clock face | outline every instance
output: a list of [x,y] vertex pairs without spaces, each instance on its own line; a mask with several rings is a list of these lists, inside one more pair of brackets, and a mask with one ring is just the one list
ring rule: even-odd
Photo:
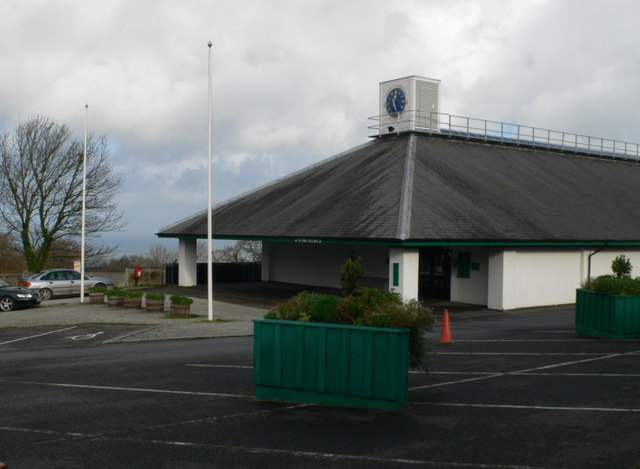
[[389,115],[395,118],[399,116],[405,109],[407,100],[406,95],[403,89],[397,87],[390,90],[387,96],[385,104],[385,109]]

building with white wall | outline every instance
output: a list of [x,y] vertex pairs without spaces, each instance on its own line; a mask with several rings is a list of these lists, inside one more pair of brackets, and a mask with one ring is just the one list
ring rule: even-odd
[[[361,257],[367,273],[364,284],[393,289],[407,298],[435,296],[458,302],[481,305],[500,310],[574,302],[575,290],[588,277],[609,273],[612,259],[623,253],[640,269],[640,157],[638,145],[508,124],[438,113],[438,80],[408,77],[382,84],[378,133],[371,141],[219,205],[213,209],[215,239],[254,239],[263,241],[262,280],[339,288],[339,268],[348,257]],[[195,239],[207,237],[206,210],[162,229],[157,236],[180,239],[180,284],[195,285]]]

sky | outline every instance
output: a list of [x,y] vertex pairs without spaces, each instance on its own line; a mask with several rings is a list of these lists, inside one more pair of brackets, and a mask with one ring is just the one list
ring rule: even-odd
[[154,236],[163,227],[207,208],[208,119],[208,42],[212,41],[213,141],[213,199],[216,204],[368,141],[374,133],[369,118],[378,114],[379,82],[412,75],[440,79],[440,112],[639,143],[640,139],[640,3],[635,0],[487,0],[481,1],[373,0],[0,0],[0,131],[7,131],[40,113],[69,126],[80,141],[84,134],[86,103],[90,133],[107,136],[110,143],[110,163],[123,182],[117,201],[128,225],[120,232],[103,234],[102,243],[117,247],[117,255],[141,254],[157,243],[177,249],[177,240],[161,240]]

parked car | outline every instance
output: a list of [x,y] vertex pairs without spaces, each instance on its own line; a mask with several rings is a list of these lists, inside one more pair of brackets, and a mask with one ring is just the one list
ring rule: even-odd
[[37,305],[42,301],[39,292],[30,290],[30,289],[19,287],[13,287],[0,279],[0,311],[11,311],[17,306],[33,306]]
[[[76,295],[80,295],[81,285],[81,273],[70,269],[52,269],[30,275],[21,281],[21,285],[32,290],[37,290],[40,294],[43,300],[48,300],[55,296]],[[85,291],[92,287],[104,287],[109,289],[114,287],[112,280],[106,278],[90,277],[85,275]]]

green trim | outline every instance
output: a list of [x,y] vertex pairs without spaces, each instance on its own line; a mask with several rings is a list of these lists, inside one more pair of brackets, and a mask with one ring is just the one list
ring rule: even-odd
[[[513,241],[481,240],[444,240],[422,241],[405,241],[394,239],[350,239],[328,238],[298,237],[241,236],[212,236],[217,240],[249,240],[303,244],[346,244],[369,245],[378,245],[394,247],[439,247],[472,246],[519,247],[564,247],[568,246],[581,247],[608,246],[640,246],[640,240],[632,241],[595,241],[591,240],[577,241]],[[207,235],[184,235],[156,233],[158,238],[192,239],[207,239]]]
[[397,287],[398,286],[400,285],[400,267],[399,263],[393,263],[393,286]]

